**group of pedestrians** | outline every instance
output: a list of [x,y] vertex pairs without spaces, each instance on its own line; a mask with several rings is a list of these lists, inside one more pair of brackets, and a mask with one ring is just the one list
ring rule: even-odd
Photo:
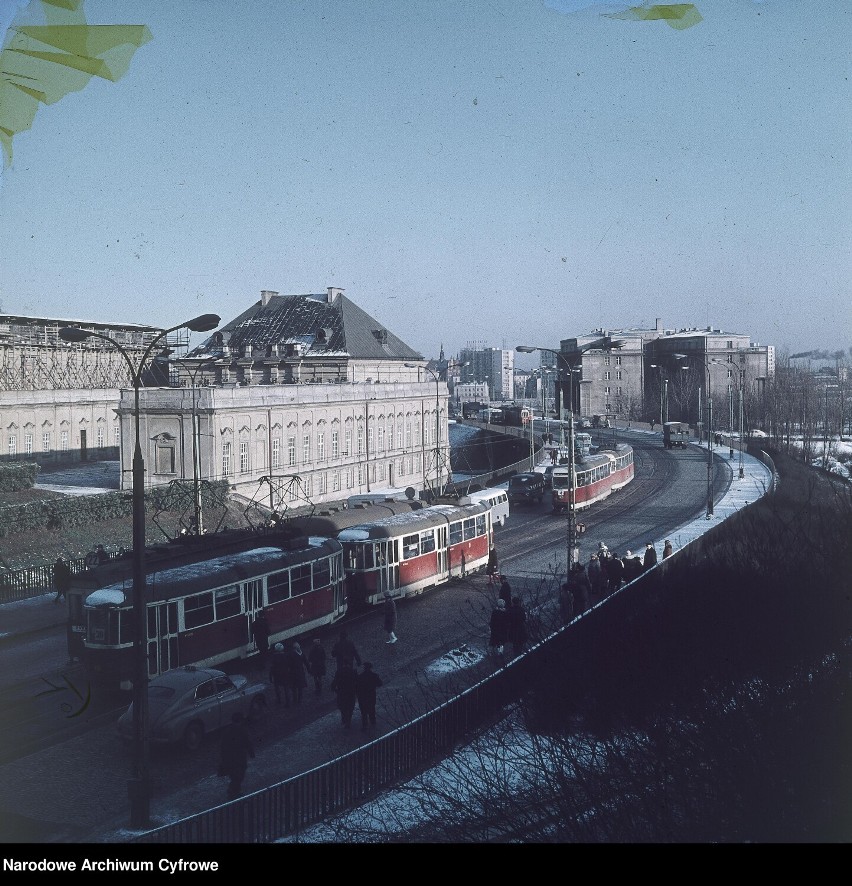
[[376,726],[376,712],[377,690],[384,682],[373,669],[372,662],[362,661],[355,645],[343,629],[330,653],[337,663],[336,671],[330,686],[335,693],[338,709],[341,715],[341,722],[345,730],[350,729],[356,701],[360,712],[362,731],[366,731],[369,726]]
[[302,651],[300,643],[295,640],[286,646],[279,642],[274,645],[270,667],[269,678],[275,690],[276,700],[279,705],[283,700],[285,708],[300,703],[304,692],[308,686],[308,677],[312,678],[315,696],[319,696],[322,691],[322,682],[327,672],[325,651],[319,638],[315,638],[309,648],[307,655]]
[[512,595],[512,589],[506,577],[502,575],[499,596],[490,617],[488,647],[495,655],[503,656],[506,645],[511,644],[514,656],[520,655],[526,646],[528,640],[527,617],[525,608],[520,598]]

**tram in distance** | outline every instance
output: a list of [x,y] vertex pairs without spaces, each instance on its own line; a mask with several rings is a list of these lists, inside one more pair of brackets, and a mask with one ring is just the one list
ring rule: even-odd
[[[209,667],[251,656],[258,651],[251,629],[256,616],[263,610],[270,630],[269,643],[299,636],[340,620],[350,608],[380,603],[386,590],[397,598],[419,594],[450,579],[485,568],[494,530],[489,506],[462,499],[455,503],[423,507],[422,502],[386,502],[324,512],[305,518],[296,517],[279,526],[257,530],[235,530],[208,536],[187,536],[146,550],[146,634],[149,677],[186,665]],[[83,662],[94,684],[126,690],[132,685],[134,638],[132,559],[124,558],[99,565],[73,576],[67,595],[69,618],[69,654]]]
[[[597,453],[580,456],[575,466],[576,484],[574,499],[576,509],[584,509],[607,497],[613,492],[624,487],[634,479],[634,463],[632,446],[620,443],[611,449],[601,449]],[[552,474],[552,503],[555,514],[562,511],[570,505],[570,464],[561,464],[554,467]]]

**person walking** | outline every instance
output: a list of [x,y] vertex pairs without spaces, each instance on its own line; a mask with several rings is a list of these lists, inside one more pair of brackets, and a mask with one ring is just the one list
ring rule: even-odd
[[655,548],[653,542],[646,542],[646,549],[643,560],[643,567],[645,571],[649,569],[657,564],[657,553]]
[[261,666],[265,667],[268,657],[270,628],[264,611],[262,609],[256,616],[252,625],[251,632],[259,654]]
[[70,566],[60,555],[55,562],[53,568],[53,583],[56,593],[54,604],[66,599],[67,592],[70,586],[71,575]]
[[559,597],[559,606],[563,624],[568,624],[573,620],[574,614],[574,597],[572,587],[572,582],[570,577],[561,585]]
[[289,706],[290,702],[294,704],[300,704],[304,690],[307,686],[307,679],[308,665],[299,643],[294,641],[285,653],[285,706]]
[[373,670],[371,662],[365,661],[361,672],[356,674],[355,687],[357,700],[362,722],[361,730],[366,730],[369,725],[376,726],[376,689],[383,685],[383,681]]
[[398,638],[395,633],[397,622],[397,615],[396,604],[389,591],[384,591],[384,598],[383,608],[384,620],[384,629],[387,634],[386,643],[391,644],[396,643]]
[[308,652],[308,662],[310,673],[313,678],[315,695],[319,696],[322,691],[322,682],[327,672],[325,650],[319,638],[314,638],[311,646]]
[[494,584],[497,580],[499,575],[498,568],[498,560],[495,546],[492,544],[489,550],[486,572],[489,578],[489,586]]
[[336,661],[338,672],[342,669],[353,670],[354,666],[361,664],[361,658],[354,644],[345,630],[341,630],[337,641],[332,648],[331,655]]
[[505,602],[501,599],[498,599],[494,608],[491,613],[489,625],[490,631],[488,645],[490,649],[498,655],[502,655],[509,636],[509,617]]
[[331,683],[331,688],[336,694],[337,705],[341,715],[341,721],[344,729],[349,730],[357,696],[356,691],[356,671],[351,667],[344,666],[338,668]]
[[606,567],[608,582],[608,594],[613,593],[621,587],[624,579],[624,565],[617,552],[613,552],[609,559],[606,562]]
[[592,554],[587,569],[587,573],[590,583],[592,595],[599,600],[603,598],[606,592],[607,578],[603,570],[601,560],[597,554]]
[[506,605],[507,611],[511,605],[513,600],[511,587],[506,577],[502,575],[501,580],[501,584],[499,594],[499,598],[503,600]]
[[277,703],[281,704],[283,695],[286,702],[287,699],[286,687],[287,681],[287,661],[285,649],[283,644],[279,642],[275,644],[272,652],[269,676],[270,681],[274,688]]
[[579,563],[575,563],[572,568],[572,591],[574,595],[574,609],[576,614],[581,614],[590,608],[591,602],[591,584],[583,564]]
[[511,605],[508,610],[509,614],[509,639],[512,644],[514,656],[521,655],[526,646],[528,638],[526,610],[520,598],[516,596],[512,598]]
[[628,549],[622,561],[624,568],[624,582],[628,583],[639,577],[643,570],[643,565],[642,560]]
[[255,757],[254,747],[245,725],[243,716],[241,712],[237,711],[232,714],[231,722],[223,729],[220,748],[221,760],[218,772],[220,776],[226,777],[230,779],[227,795],[228,800],[235,799],[241,795],[242,784],[247,768],[248,759]]
[[664,543],[664,546],[662,555],[662,559],[665,559],[672,555],[673,551],[673,547],[670,540],[666,539]]

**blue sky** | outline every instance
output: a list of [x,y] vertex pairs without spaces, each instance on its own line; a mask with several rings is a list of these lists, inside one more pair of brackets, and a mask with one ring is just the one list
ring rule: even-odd
[[816,0],[707,0],[695,4],[701,21],[680,31],[663,22],[612,18],[629,5],[562,0],[126,0],[84,0],[88,24],[146,24],[153,35],[117,83],[93,78],[85,88],[39,110],[30,129],[14,137],[14,157],[0,183],[0,303],[4,312],[169,325],[207,311],[231,320],[268,289],[286,293],[322,292],[334,285],[425,356],[456,352],[470,342],[509,348],[520,342],[558,348],[558,339],[619,326],[718,327],[791,352],[852,346],[849,300],[852,185],[850,155],[849,48],[852,44],[852,3]]

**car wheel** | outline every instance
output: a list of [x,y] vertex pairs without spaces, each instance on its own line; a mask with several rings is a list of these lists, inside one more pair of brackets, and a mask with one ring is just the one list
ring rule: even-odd
[[193,722],[188,725],[184,733],[183,743],[187,750],[191,751],[195,751],[201,746],[204,736],[204,729],[201,723]]
[[252,698],[249,708],[248,714],[248,718],[252,723],[260,719],[266,710],[266,700],[264,696],[259,695]]

